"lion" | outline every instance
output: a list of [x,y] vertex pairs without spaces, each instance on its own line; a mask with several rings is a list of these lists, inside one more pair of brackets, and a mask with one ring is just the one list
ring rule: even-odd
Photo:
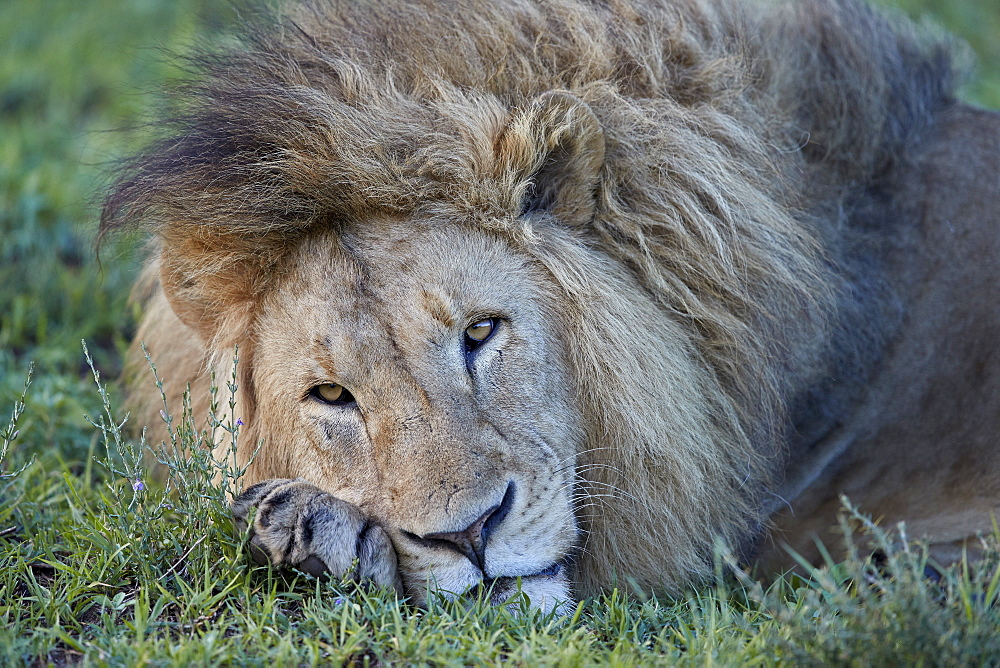
[[788,547],[814,560],[816,539],[831,542],[841,492],[887,525],[906,520],[910,537],[926,537],[943,560],[966,548],[1000,506],[999,410],[1000,273],[996,194],[1000,189],[1000,116],[956,101],[959,47],[852,0],[807,0],[761,4],[708,0],[481,0],[384,2],[303,2],[247,21],[238,47],[197,57],[198,77],[178,91],[164,137],[128,164],[105,202],[101,234],[128,227],[146,229],[153,240],[149,262],[137,289],[146,310],[129,357],[130,400],[142,424],[157,424],[161,397],[143,369],[142,340],[164,373],[167,401],[175,409],[188,385],[196,411],[206,410],[211,373],[223,379],[238,345],[236,411],[243,425],[236,458],[248,471],[233,511],[258,561],[391,586],[420,604],[433,592],[456,596],[485,591],[498,604],[519,589],[544,610],[622,583],[671,595],[710,576],[719,544],[771,570],[789,563]]

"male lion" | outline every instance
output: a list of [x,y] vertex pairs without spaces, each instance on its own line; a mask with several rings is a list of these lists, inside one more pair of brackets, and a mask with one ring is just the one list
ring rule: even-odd
[[[362,2],[318,1],[293,5],[282,19],[249,22],[240,48],[200,59],[201,76],[182,92],[171,134],[135,160],[107,199],[102,231],[143,223],[156,240],[144,281],[147,310],[138,335],[165,372],[168,400],[176,406],[186,383],[203,411],[211,368],[224,372],[238,343],[242,462],[262,443],[234,509],[240,524],[254,508],[252,547],[256,557],[314,572],[333,571],[396,586],[419,602],[433,589],[458,594],[487,585],[498,602],[518,586],[545,609],[624,579],[669,593],[710,573],[717,540],[778,567],[785,542],[811,558],[814,535],[829,540],[840,491],[887,524],[908,519],[910,535],[930,537],[942,559],[989,524],[999,502],[1000,241],[995,224],[1000,179],[1000,116],[955,102],[951,46],[849,0],[805,0],[763,5],[717,0],[430,0]],[[131,394],[146,423],[156,422],[160,398],[145,374],[132,373]],[[132,372],[145,363],[133,348]]]

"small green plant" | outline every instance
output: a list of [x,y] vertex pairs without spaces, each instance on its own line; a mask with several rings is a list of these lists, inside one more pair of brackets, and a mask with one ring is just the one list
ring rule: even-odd
[[15,470],[10,470],[7,457],[11,444],[19,437],[18,421],[25,408],[25,401],[31,382],[33,367],[29,367],[20,396],[15,402],[8,425],[0,433],[0,494],[0,540],[13,535],[18,529],[17,525],[10,526],[10,519],[21,492],[12,489],[13,484],[29,465],[30,461]]
[[25,408],[25,401],[30,384],[34,366],[30,364],[20,397],[15,401],[10,420],[6,428],[0,432],[0,439],[2,443],[0,447],[0,483],[17,477],[29,464],[24,464],[19,470],[8,472],[6,469],[8,452],[11,445],[19,435],[17,423]]
[[[168,472],[167,489],[176,488],[182,496],[197,489],[196,498],[210,499],[213,503],[225,505],[242,491],[242,479],[256,456],[256,448],[241,466],[237,459],[240,428],[244,423],[236,413],[237,408],[239,349],[234,349],[231,373],[226,383],[228,412],[221,412],[218,400],[219,391],[214,370],[211,373],[209,412],[207,418],[207,428],[198,428],[198,419],[191,410],[190,387],[184,394],[180,419],[176,424],[167,402],[162,383],[155,364],[143,344],[142,349],[160,394],[163,407],[160,413],[166,428],[168,439],[152,452],[157,461]],[[205,494],[206,485],[214,492]],[[218,448],[220,439],[226,448]]]
[[779,580],[766,590],[736,567],[732,569],[750,602],[771,618],[779,631],[772,639],[774,653],[794,663],[887,665],[891,664],[986,665],[1000,660],[1000,608],[1000,531],[980,538],[979,545],[969,546],[979,553],[974,560],[967,555],[958,563],[943,565],[931,560],[927,544],[907,538],[905,523],[891,529],[878,525],[843,497],[839,523],[849,553],[843,561],[834,560],[826,550],[823,565],[813,565],[800,558],[800,570]]

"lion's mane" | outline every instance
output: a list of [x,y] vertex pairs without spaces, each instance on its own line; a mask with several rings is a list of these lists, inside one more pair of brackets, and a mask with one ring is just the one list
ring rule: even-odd
[[[373,215],[440,217],[489,230],[545,265],[563,289],[560,297],[574,314],[572,371],[592,436],[579,461],[589,564],[580,577],[585,591],[619,573],[650,573],[669,586],[706,572],[715,537],[746,547],[765,518],[764,507],[799,432],[834,421],[854,395],[837,387],[856,387],[875,363],[892,323],[891,297],[879,284],[875,258],[858,251],[870,225],[892,225],[892,209],[875,195],[937,109],[951,100],[951,48],[849,0],[811,0],[769,5],[704,0],[582,1],[482,0],[474,3],[410,2],[312,2],[294,6],[279,20],[248,21],[240,48],[195,58],[198,75],[173,97],[177,106],[164,138],[129,165],[104,207],[103,231],[144,221],[158,240],[152,263],[184,322],[205,322],[208,355],[226,355],[253,327],[255,304],[280,280],[283,251],[312,232],[359,224]],[[528,225],[520,213],[533,173],[545,168],[544,138],[518,115],[538,96],[553,89],[568,91],[590,106],[604,133],[606,149],[592,223],[580,229]],[[649,349],[642,334],[648,322],[666,313],[680,332],[674,350]],[[622,294],[622,272],[637,276],[646,294]]]

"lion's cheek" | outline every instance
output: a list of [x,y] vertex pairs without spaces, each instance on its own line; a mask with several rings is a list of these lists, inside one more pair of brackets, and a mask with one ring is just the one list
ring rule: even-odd
[[490,548],[487,552],[487,574],[493,577],[510,577],[536,573],[564,560],[579,543],[579,531],[569,495],[569,482],[555,494],[550,496],[549,490],[526,499],[525,504],[509,517],[490,540]]
[[271,432],[277,435],[300,434],[304,436],[284,442],[280,436],[274,441],[287,456],[287,462],[283,471],[272,471],[270,477],[302,477],[340,499],[363,508],[369,507],[381,497],[381,475],[367,448],[362,444],[364,431],[363,427],[348,421],[334,422],[326,418],[307,415],[295,422],[274,427]]

